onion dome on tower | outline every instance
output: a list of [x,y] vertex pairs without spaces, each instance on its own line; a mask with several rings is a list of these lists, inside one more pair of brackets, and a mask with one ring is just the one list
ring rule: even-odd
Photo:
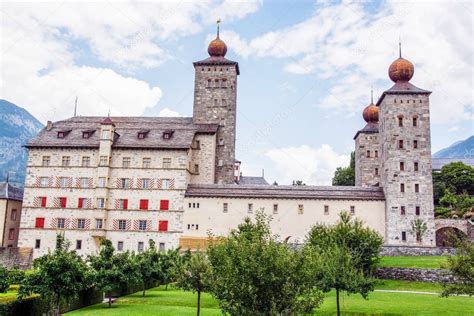
[[403,58],[402,59],[401,50],[401,42],[399,42],[399,58],[394,61],[390,66],[388,72],[390,79],[396,83],[396,82],[401,81],[408,82],[413,76],[414,72],[414,68],[413,64],[409,61]]
[[218,20],[217,29],[217,35],[216,39],[212,40],[209,44],[208,48],[208,52],[211,57],[223,57],[225,56],[227,51],[227,47],[224,41],[221,40],[219,36],[219,26],[220,20]]
[[364,120],[368,123],[378,123],[379,117],[379,109],[373,102],[373,90],[371,90],[371,102],[363,111],[363,115],[362,113]]

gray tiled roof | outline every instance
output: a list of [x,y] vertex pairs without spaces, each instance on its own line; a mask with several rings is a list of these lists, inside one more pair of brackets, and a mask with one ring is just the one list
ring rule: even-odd
[[194,62],[194,66],[199,66],[206,65],[204,66],[211,65],[235,65],[237,74],[238,76],[240,73],[238,62],[229,60],[224,57],[220,56],[212,56],[200,61]]
[[268,183],[263,177],[255,176],[241,176],[240,178],[239,185],[268,185]]
[[200,184],[189,184],[186,193],[186,197],[214,197],[243,198],[277,198],[300,199],[332,199],[355,200],[385,200],[382,188],[378,187],[359,187],[337,186],[293,186],[287,185],[283,186],[277,185],[230,185],[210,184],[206,185]]
[[359,133],[377,133],[379,132],[378,123],[368,122],[363,129],[359,130],[355,135],[353,139],[356,139]]
[[[0,183],[0,199],[4,199],[8,198],[9,199],[22,201],[23,197],[23,189],[15,187],[10,184],[3,182],[4,183]],[[8,192],[7,190],[8,187]]]
[[[196,133],[216,133],[218,126],[217,124],[194,124],[191,117],[178,117],[174,118],[164,117],[109,117],[115,125],[116,138],[112,146],[115,148],[155,148],[186,149],[191,147],[193,138]],[[95,148],[99,146],[100,129],[101,123],[107,117],[73,117],[62,121],[54,122],[51,130],[44,129],[39,132],[39,134],[28,142],[27,147],[88,147]],[[171,139],[163,139],[162,135],[164,131],[170,131],[174,131],[173,135]],[[140,140],[137,136],[139,131],[149,130],[145,138]],[[89,138],[82,138],[82,132],[96,130]],[[58,131],[66,131],[71,130],[64,138],[57,138]]]
[[390,94],[431,94],[431,91],[429,91],[419,88],[415,86],[409,82],[398,81],[398,82],[394,84],[391,88],[383,92],[383,93],[378,100],[376,104],[378,106],[380,106],[380,104],[385,96],[385,95]]
[[461,162],[472,167],[474,167],[474,158],[432,158],[432,169],[435,170],[441,170],[442,167],[447,164],[454,162]]

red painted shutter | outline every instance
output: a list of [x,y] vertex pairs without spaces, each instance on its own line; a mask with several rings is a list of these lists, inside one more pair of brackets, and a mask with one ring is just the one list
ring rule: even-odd
[[61,197],[63,198],[60,198],[60,207],[62,208],[66,208],[67,200],[65,197]]
[[46,207],[47,202],[47,198],[45,197],[41,197],[41,207]]
[[84,200],[83,198],[79,198],[78,201],[78,208],[83,208],[83,204]]
[[45,219],[43,218],[36,218],[36,220],[35,227],[38,228],[44,228],[44,223]]
[[159,221],[159,231],[168,231],[168,221]]
[[143,210],[148,210],[148,200],[144,199],[143,199],[141,200],[140,201],[140,209]]
[[128,199],[124,199],[123,202],[123,209],[128,209]]
[[160,200],[160,210],[169,210],[169,200]]

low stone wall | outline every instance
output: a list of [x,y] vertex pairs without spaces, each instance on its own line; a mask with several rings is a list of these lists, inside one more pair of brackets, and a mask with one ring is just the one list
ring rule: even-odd
[[31,269],[32,265],[33,257],[33,248],[24,248],[0,247],[0,265],[8,267],[12,267],[16,266],[24,270]]
[[413,281],[435,282],[452,281],[452,276],[448,274],[447,270],[426,269],[406,268],[399,268],[387,267],[385,268],[378,268],[376,271],[376,277],[382,279],[404,280]]
[[381,256],[434,256],[447,255],[451,255],[455,253],[455,249],[451,247],[427,247],[405,246],[383,246],[381,252]]

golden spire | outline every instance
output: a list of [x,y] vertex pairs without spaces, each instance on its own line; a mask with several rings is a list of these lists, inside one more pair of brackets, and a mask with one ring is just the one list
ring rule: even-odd
[[216,21],[217,25],[217,38],[219,38],[219,34],[220,28],[221,19],[220,18]]
[[371,104],[373,104],[373,84],[371,87]]

